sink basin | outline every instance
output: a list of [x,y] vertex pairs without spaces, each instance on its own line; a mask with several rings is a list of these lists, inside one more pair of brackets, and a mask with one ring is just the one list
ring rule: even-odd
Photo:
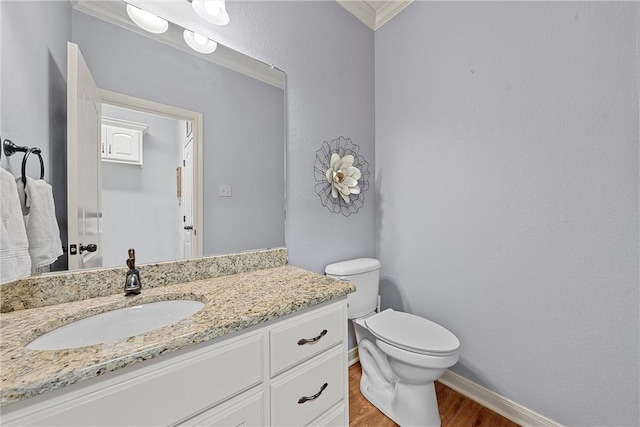
[[145,333],[174,323],[191,315],[203,307],[204,303],[198,301],[182,300],[172,300],[145,304],[110,311],[79,320],[51,331],[31,341],[25,348],[36,350],[54,350],[81,347],[95,344],[115,342],[133,336]]

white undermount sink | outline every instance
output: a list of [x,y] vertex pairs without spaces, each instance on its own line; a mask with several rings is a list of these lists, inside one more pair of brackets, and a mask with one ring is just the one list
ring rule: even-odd
[[169,300],[128,307],[110,311],[76,321],[53,330],[31,341],[25,348],[36,350],[54,350],[81,347],[95,344],[115,342],[133,336],[145,333],[172,324],[193,314],[203,307],[204,303],[198,301],[184,300]]

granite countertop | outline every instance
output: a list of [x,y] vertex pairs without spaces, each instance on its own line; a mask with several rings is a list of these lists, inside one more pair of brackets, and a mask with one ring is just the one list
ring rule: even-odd
[[[206,341],[347,295],[355,290],[353,285],[290,266],[283,266],[249,272],[147,289],[137,296],[125,297],[123,293],[0,314],[1,336],[0,344],[1,396],[0,404],[4,405],[31,397],[52,390],[191,345]],[[190,317],[168,326],[118,342],[62,350],[42,351],[25,349],[26,344],[37,337],[60,326],[82,318],[123,307],[153,302],[178,299],[196,300],[205,303],[204,307]]]

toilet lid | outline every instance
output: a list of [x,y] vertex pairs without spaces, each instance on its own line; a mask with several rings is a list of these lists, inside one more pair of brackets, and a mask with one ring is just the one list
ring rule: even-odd
[[448,355],[456,351],[460,343],[456,336],[445,328],[436,323],[421,317],[388,309],[365,320],[366,326],[376,338],[380,339],[400,348],[422,354],[438,356]]

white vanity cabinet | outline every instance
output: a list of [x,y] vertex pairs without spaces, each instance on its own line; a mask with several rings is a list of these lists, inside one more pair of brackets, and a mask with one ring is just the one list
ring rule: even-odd
[[325,425],[348,425],[348,399],[346,339],[347,319],[346,299],[342,298],[237,333],[161,356],[19,402],[2,408],[2,425],[45,425],[49,426],[130,425],[142,426],[175,425],[189,426],[268,425],[280,426]]

